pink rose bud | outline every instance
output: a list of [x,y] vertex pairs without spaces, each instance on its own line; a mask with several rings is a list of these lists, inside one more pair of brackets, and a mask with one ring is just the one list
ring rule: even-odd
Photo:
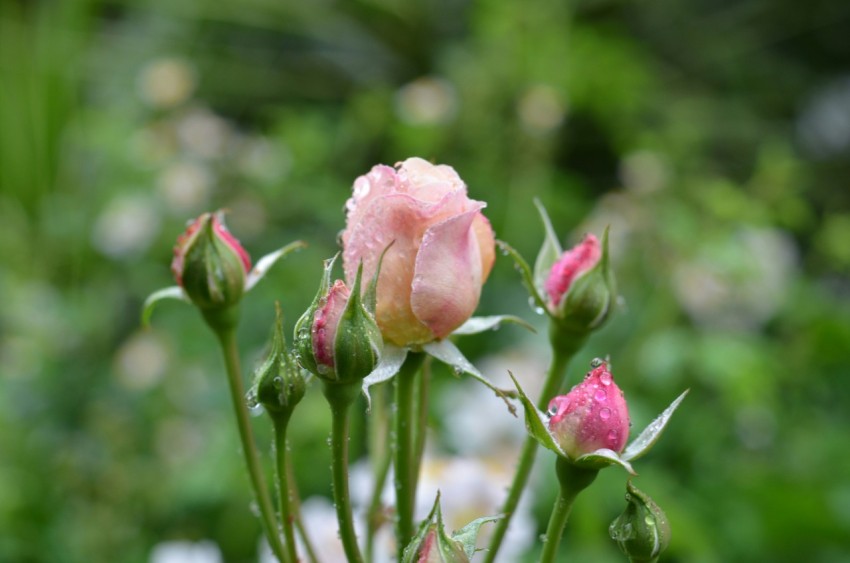
[[202,309],[224,308],[236,304],[241,298],[245,290],[247,275],[251,268],[250,257],[224,225],[222,212],[203,214],[190,224],[185,233],[178,238],[171,267],[177,282],[195,305]]
[[568,394],[553,398],[549,404],[549,429],[566,455],[572,460],[600,449],[608,449],[620,454],[625,446],[628,437],[630,424],[627,405],[622,392],[614,381],[606,362],[599,360],[594,360],[592,369],[581,383],[572,388]]
[[342,236],[344,267],[347,281],[352,281],[362,260],[366,279],[373,277],[382,253],[387,249],[378,281],[376,319],[384,338],[399,346],[417,345],[444,338],[469,318],[478,305],[482,285],[489,274],[495,258],[495,243],[492,227],[480,211],[486,204],[468,198],[465,184],[451,166],[431,164],[419,158],[411,158],[393,168],[380,164],[354,182],[353,196],[347,202],[347,224]]
[[571,249],[564,252],[560,258],[553,264],[548,277],[543,284],[549,299],[550,310],[557,310],[563,299],[570,289],[575,279],[591,269],[598,263],[602,255],[601,246],[598,239],[593,234],[588,234],[582,241]]
[[381,335],[372,313],[367,307],[360,295],[362,273],[358,272],[353,289],[349,289],[341,279],[330,284],[330,272],[333,266],[333,259],[326,262],[324,275],[317,295],[312,305],[295,324],[295,343],[298,360],[304,368],[313,373],[325,382],[346,384],[360,381],[370,373],[378,362],[383,345]]

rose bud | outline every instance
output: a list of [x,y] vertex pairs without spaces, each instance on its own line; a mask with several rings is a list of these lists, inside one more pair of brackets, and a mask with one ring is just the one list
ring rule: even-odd
[[325,271],[319,291],[313,303],[295,325],[297,358],[303,367],[328,383],[351,383],[360,381],[373,370],[379,359],[383,344],[380,331],[372,313],[368,310],[360,293],[362,269],[358,269],[353,288],[349,290],[341,279],[330,285],[330,273],[335,259],[326,261]]
[[609,527],[609,534],[631,561],[636,562],[651,562],[656,561],[658,557],[669,545],[670,537],[670,529],[669,522],[664,512],[649,496],[636,488],[628,480],[626,496],[627,506],[623,513],[614,520]]
[[468,319],[478,305],[482,285],[489,274],[495,258],[494,234],[488,220],[480,213],[485,204],[468,198],[466,186],[451,166],[431,164],[419,158],[411,158],[393,168],[380,164],[354,182],[353,196],[348,200],[346,230],[342,233],[344,270],[349,283],[353,280],[362,261],[364,276],[370,278],[375,274],[382,252],[386,251],[377,286],[376,320],[385,339],[398,346],[416,346],[444,338]]
[[280,417],[289,417],[306,392],[306,384],[304,374],[287,348],[283,332],[283,323],[280,305],[276,303],[276,317],[274,334],[270,351],[265,360],[255,372],[253,385],[248,394],[248,402],[250,407],[261,405],[272,418]]
[[222,212],[203,214],[190,224],[185,233],[178,238],[171,267],[178,285],[182,288],[191,301],[202,310],[227,308],[239,302],[245,290],[247,276],[251,268],[251,260],[247,253],[224,225]]
[[599,360],[594,360],[592,369],[581,383],[573,387],[568,394],[553,398],[549,404],[549,430],[569,459],[574,461],[582,456],[600,449],[607,449],[619,453],[624,449],[628,437],[630,424],[627,405],[622,392],[614,381],[606,362]]
[[429,515],[420,526],[416,535],[405,548],[402,556],[401,563],[469,563],[476,552],[476,542],[481,526],[486,523],[498,520],[501,516],[478,518],[455,532],[450,536],[446,533],[439,502],[441,497],[438,491],[434,505]]
[[553,263],[543,284],[550,314],[561,324],[576,332],[585,333],[600,326],[607,318],[612,308],[612,302],[615,295],[615,286],[613,277],[608,266],[607,232],[601,244],[595,235],[589,234],[578,244],[571,249],[564,252],[558,260]]

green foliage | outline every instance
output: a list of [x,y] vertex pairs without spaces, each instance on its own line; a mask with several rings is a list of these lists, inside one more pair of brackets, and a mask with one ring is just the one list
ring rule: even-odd
[[[413,155],[455,166],[503,239],[524,256],[534,256],[544,237],[532,199],[542,200],[565,247],[610,224],[611,261],[625,302],[573,365],[610,353],[638,428],[684,387],[692,394],[641,469],[636,485],[651,491],[672,523],[669,561],[843,561],[850,557],[850,457],[846,452],[850,405],[850,285],[847,102],[847,7],[837,0],[802,6],[789,0],[741,4],[597,1],[516,3],[493,0],[471,3],[203,1],[0,2],[0,529],[0,562],[144,561],[155,544],[170,539],[214,539],[228,561],[255,561],[260,524],[246,515],[249,496],[221,367],[212,336],[194,311],[180,304],[161,303],[147,332],[138,322],[144,300],[153,290],[173,284],[168,269],[173,243],[190,216],[227,207],[229,227],[255,259],[294,239],[309,241],[309,249],[290,257],[244,298],[239,338],[250,362],[262,353],[278,299],[290,324],[310,304],[319,260],[334,253],[352,180],[378,162],[391,164]],[[326,435],[330,419],[317,388],[310,388],[289,429],[302,494],[328,494]],[[621,482],[586,490],[565,541],[575,561],[622,561],[605,528],[621,508]],[[536,321],[510,260],[499,257],[477,315],[514,314]],[[509,347],[527,352],[543,337],[507,328],[458,342],[470,361]],[[550,482],[535,492],[547,512],[555,490]],[[456,382],[437,379],[434,392],[450,395]],[[256,420],[260,443],[269,443],[270,431]]]

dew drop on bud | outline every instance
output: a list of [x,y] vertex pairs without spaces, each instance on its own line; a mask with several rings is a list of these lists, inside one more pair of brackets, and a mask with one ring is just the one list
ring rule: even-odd
[[246,406],[251,410],[256,409],[259,405],[257,394],[252,390],[246,396]]
[[279,391],[283,389],[283,378],[279,376],[275,376],[277,377],[274,377],[272,382],[275,389]]
[[603,365],[605,361],[599,358],[595,358],[591,360],[590,364],[593,369],[597,368]]
[[612,377],[610,373],[606,372],[605,372],[600,375],[600,381],[603,385],[607,386],[611,384],[612,382]]
[[594,394],[594,400],[598,402],[602,402],[606,401],[607,397],[607,395],[604,389],[598,389]]
[[611,416],[611,412],[609,408],[604,408],[600,410],[599,415],[600,419],[604,420],[608,420]]

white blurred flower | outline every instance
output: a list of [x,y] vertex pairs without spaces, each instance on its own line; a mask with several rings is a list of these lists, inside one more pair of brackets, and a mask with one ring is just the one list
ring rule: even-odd
[[797,268],[797,250],[789,235],[777,229],[746,228],[721,245],[707,245],[696,259],[680,263],[674,271],[673,280],[676,295],[685,310],[696,323],[708,326],[738,329],[755,329],[771,318],[784,301]]
[[804,108],[797,120],[797,132],[803,147],[812,155],[816,157],[825,158],[844,153],[850,149],[850,77],[843,77],[816,92],[810,101]]
[[194,108],[181,117],[176,125],[177,135],[182,147],[190,153],[203,159],[215,159],[224,155],[230,142],[231,130],[230,124],[221,117],[205,108]]
[[143,390],[151,388],[159,382],[165,373],[169,360],[168,352],[164,344],[156,334],[151,331],[138,331],[127,339],[118,350],[115,356],[115,372],[119,380],[125,387],[135,390]]
[[[417,494],[416,517],[420,520],[427,516],[439,491],[441,495],[441,505],[447,533],[460,529],[471,521],[484,516],[493,516],[498,514],[512,480],[516,457],[464,458],[460,457],[444,458],[426,456],[423,462]],[[531,491],[527,490],[517,508],[496,560],[500,563],[510,563],[518,561],[534,540],[536,525],[530,511],[533,501]],[[479,548],[486,548],[493,529],[493,523],[482,527],[477,544]]]
[[194,69],[184,60],[175,58],[162,58],[150,62],[140,72],[137,81],[137,86],[140,96],[146,103],[155,108],[164,109],[175,107],[189,98],[192,94],[196,86],[196,77]]
[[290,172],[292,165],[292,155],[288,148],[279,143],[274,143],[263,137],[248,137],[240,141],[238,163],[241,170],[247,177],[264,182],[273,182],[282,181]]
[[448,122],[453,119],[457,111],[458,101],[454,86],[444,78],[425,75],[401,87],[397,93],[395,101],[396,111],[401,120],[412,125],[434,125]]
[[[517,450],[526,436],[524,425],[510,413],[503,402],[479,382],[464,379],[455,386],[453,392],[443,395],[438,406],[446,427],[454,430],[443,437],[451,448],[463,454],[476,455],[492,455],[498,452],[507,452]],[[548,351],[531,347],[508,349],[475,362],[481,372],[498,387],[512,389],[513,383],[508,375],[509,371],[515,375],[527,393],[535,398],[539,392],[547,371]]]
[[517,112],[521,123],[524,129],[531,134],[540,135],[547,133],[557,128],[564,120],[566,109],[558,92],[551,86],[544,84],[531,85],[522,95],[517,102]]
[[170,541],[162,542],[154,546],[150,554],[149,563],[223,563],[223,558],[220,550],[216,544],[209,540],[198,541],[200,542],[182,541]]
[[668,164],[659,153],[647,150],[640,150],[628,154],[621,160],[619,168],[619,177],[625,188],[636,193],[643,194],[651,193],[663,189],[667,185],[670,173]]
[[137,254],[147,249],[159,231],[160,225],[160,219],[150,199],[139,195],[121,195],[112,200],[101,213],[95,222],[91,237],[92,244],[102,253],[113,258],[121,258]]
[[172,164],[162,172],[158,180],[158,190],[172,213],[182,215],[191,214],[205,208],[211,192],[213,181],[212,175],[206,166],[192,161],[179,161]]

